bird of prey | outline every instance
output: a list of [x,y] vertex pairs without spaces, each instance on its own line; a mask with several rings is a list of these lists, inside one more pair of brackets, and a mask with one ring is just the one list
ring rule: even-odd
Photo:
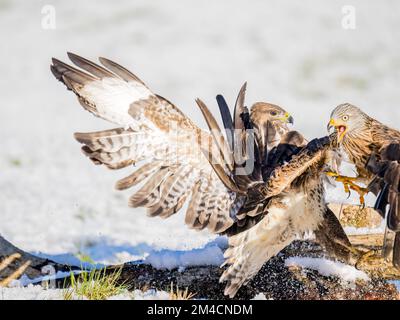
[[[393,129],[370,117],[359,108],[348,103],[337,106],[332,112],[330,121],[328,125],[328,130],[334,128],[337,136],[337,141],[350,160],[355,165],[358,175],[355,179],[339,176],[350,188],[358,192],[363,196],[366,192],[372,191],[377,197],[375,208],[383,218],[387,217],[387,228],[385,233],[384,250],[384,255],[387,259],[391,254],[393,265],[400,269],[400,205],[399,201],[400,181],[400,131]],[[358,187],[356,181],[366,184],[367,188]]]
[[[133,207],[146,207],[149,215],[166,218],[178,211],[191,195],[185,219],[188,226],[197,229],[207,228],[212,232],[220,233],[230,227],[234,222],[230,215],[229,208],[235,197],[218,178],[201,151],[203,145],[207,147],[212,139],[209,133],[200,129],[173,104],[164,98],[155,94],[137,77],[123,67],[105,58],[100,58],[101,66],[69,52],[70,60],[81,69],[66,64],[56,59],[52,60],[51,70],[55,77],[66,85],[68,89],[73,91],[84,108],[96,116],[117,124],[122,127],[98,132],[74,134],[75,139],[84,145],[81,151],[97,165],[104,165],[111,169],[123,168],[137,163],[144,164],[132,174],[117,182],[116,188],[122,191],[148,180],[129,200],[129,205]],[[257,103],[255,109],[256,116],[265,108],[266,116],[270,121],[268,127],[271,131],[281,134],[288,131],[287,124],[293,121],[292,117],[279,106],[269,104]],[[279,137],[269,133],[267,145],[275,146]]]
[[137,187],[128,204],[133,207],[145,207],[149,216],[168,217],[180,210],[185,202],[189,202],[185,217],[186,224],[193,229],[208,228],[211,232],[229,235],[229,247],[225,253],[227,268],[220,281],[227,281],[225,293],[232,298],[244,283],[248,282],[269,259],[293,241],[309,231],[314,231],[324,245],[339,256],[346,256],[349,251],[350,243],[333,213],[328,208],[324,199],[323,170],[331,158],[330,142],[328,138],[314,140],[309,143],[297,132],[288,130],[286,124],[293,120],[287,112],[278,106],[262,103],[255,104],[250,113],[244,104],[246,86],[242,87],[237,99],[233,120],[223,96],[217,97],[225,129],[232,129],[226,139],[207,106],[200,99],[196,101],[206,120],[211,132],[201,130],[173,104],[166,99],[152,92],[139,78],[123,67],[105,58],[99,58],[101,66],[74,54],[68,53],[69,58],[78,68],[66,64],[56,59],[52,60],[51,70],[54,76],[74,92],[82,106],[94,115],[119,125],[116,129],[86,133],[75,133],[76,140],[83,144],[82,152],[96,164],[115,170],[136,164],[140,167],[130,175],[118,181],[115,187],[120,190]]
[[[243,177],[227,168],[219,175],[222,181],[228,181],[232,178],[239,201],[241,195],[245,193],[245,199],[236,215],[237,221],[227,232],[229,236],[229,247],[224,254],[225,264],[230,265],[224,272],[220,280],[227,282],[225,294],[233,297],[242,284],[246,284],[260,269],[262,265],[296,239],[302,239],[307,232],[314,232],[317,241],[333,256],[348,262],[353,258],[357,257],[361,254],[352,247],[345,233],[336,217],[326,204],[324,187],[325,171],[341,159],[337,157],[336,149],[332,147],[331,137],[315,139],[308,143],[301,134],[296,131],[287,131],[281,138],[280,142],[263,159],[255,146],[255,161],[256,165],[252,173]],[[216,121],[203,103],[198,101],[208,124],[213,133],[220,130],[213,125]],[[253,123],[245,119],[251,119],[246,108],[242,108],[241,116],[244,120],[244,128],[253,129]],[[217,173],[223,164],[210,162]],[[261,144],[259,135],[255,141],[257,145]],[[226,183],[228,190],[231,183]],[[240,143],[248,140],[243,138]],[[224,171],[227,176],[223,179]]]

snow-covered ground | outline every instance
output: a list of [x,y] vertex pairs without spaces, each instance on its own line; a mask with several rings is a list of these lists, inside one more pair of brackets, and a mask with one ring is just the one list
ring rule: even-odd
[[315,270],[320,274],[326,276],[335,276],[344,281],[349,282],[353,282],[358,279],[366,281],[370,279],[366,273],[362,271],[358,270],[354,267],[340,262],[330,260],[323,258],[299,257],[291,257],[285,260],[285,266],[290,267],[295,266]]
[[[64,300],[65,290],[61,289],[45,289],[39,285],[33,285],[31,284],[23,288],[17,287],[6,288],[0,287],[0,300]],[[164,291],[149,290],[145,291],[135,290],[131,292],[126,291],[120,294],[113,296],[109,297],[108,300],[133,300],[131,299],[140,300],[169,300],[169,293]],[[79,296],[72,296],[72,299],[76,300],[80,300],[85,299],[85,297]]]
[[[318,271],[321,275],[328,276],[332,276],[336,277],[345,284],[353,283],[357,280],[369,281],[369,278],[367,274],[351,266],[338,262],[332,261],[325,258],[297,257],[291,257],[285,260],[286,267],[299,267]],[[11,288],[0,288],[0,300],[4,299],[11,300],[15,299],[44,300],[59,300],[64,299],[65,290],[61,289],[47,289],[39,285],[35,285],[26,281],[26,279],[16,280],[12,283]],[[120,294],[113,296],[107,299],[128,300],[134,299],[137,300],[155,300],[159,299],[164,300],[169,299],[169,293],[152,289],[146,291],[136,290],[129,292],[125,290]],[[256,300],[261,300],[265,299],[265,295],[261,293],[252,298]],[[171,265],[168,261],[164,261],[163,266],[175,267],[178,265]],[[72,299],[86,299],[73,293]],[[197,264],[198,259],[191,261],[190,258],[185,262]],[[399,281],[393,281],[397,288],[399,288]],[[199,253],[193,250],[193,257]],[[202,261],[203,265],[209,263]],[[47,279],[43,278],[38,280],[42,281]]]
[[[216,237],[204,231],[197,232],[187,229],[180,213],[166,220],[146,217],[144,210],[128,208],[126,204],[130,193],[113,190],[114,182],[132,170],[112,171],[92,165],[80,152],[80,147],[72,137],[73,132],[110,128],[110,125],[82,110],[75,98],[51,74],[49,68],[51,56],[66,60],[66,51],[72,51],[89,58],[108,57],[126,66],[139,76],[156,92],[170,99],[201,126],[206,126],[193,100],[199,96],[216,111],[214,96],[222,92],[232,103],[243,81],[248,81],[248,102],[267,101],[283,105],[295,117],[295,127],[309,138],[325,135],[330,112],[337,104],[347,101],[359,105],[373,116],[394,127],[399,127],[400,111],[400,91],[398,87],[400,76],[400,4],[397,0],[369,2],[354,0],[349,3],[356,9],[356,30],[347,30],[342,27],[342,7],[348,3],[341,1],[242,1],[167,1],[125,0],[116,2],[108,1],[0,0],[0,37],[2,41],[0,53],[0,234],[23,249],[65,262],[77,261],[75,254],[85,255],[100,263],[114,263],[143,259],[158,250],[189,250],[205,246]],[[56,29],[43,29],[41,9],[47,4],[55,7]],[[333,201],[345,201],[346,196],[340,188],[328,190],[328,198]],[[216,255],[218,261],[220,252],[206,247],[208,255]]]

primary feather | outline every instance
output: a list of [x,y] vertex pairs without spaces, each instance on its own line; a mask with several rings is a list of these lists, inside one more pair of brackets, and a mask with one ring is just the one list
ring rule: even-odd
[[[222,232],[231,226],[234,222],[227,209],[236,196],[227,189],[217,176],[202,153],[201,146],[212,145],[210,134],[201,130],[174,105],[164,98],[153,93],[138,77],[118,64],[107,59],[99,58],[102,66],[74,54],[69,53],[70,60],[81,69],[77,69],[54,58],[51,69],[56,78],[62,82],[75,93],[79,101],[86,110],[103,119],[121,126],[120,128],[88,133],[75,133],[76,140],[84,145],[82,149],[85,155],[97,164],[102,164],[113,169],[125,167],[138,163],[143,164],[135,172],[119,181],[116,185],[117,189],[125,189],[141,184],[143,185],[129,198],[129,205],[134,207],[141,206],[146,207],[150,216],[167,217],[177,212],[189,198],[189,211],[187,221],[190,227],[198,228],[198,221],[213,232]],[[197,184],[202,187],[194,195],[193,188]]]

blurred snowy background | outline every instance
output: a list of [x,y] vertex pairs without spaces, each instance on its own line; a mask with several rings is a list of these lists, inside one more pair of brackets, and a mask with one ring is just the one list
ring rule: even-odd
[[[105,129],[113,126],[84,111],[73,96],[49,72],[50,57],[66,60],[66,52],[71,51],[91,59],[104,56],[121,63],[140,77],[156,92],[170,99],[201,126],[206,127],[193,100],[199,96],[215,109],[214,96],[222,92],[232,103],[243,81],[248,81],[248,103],[267,101],[281,105],[293,114],[296,128],[310,138],[325,135],[330,112],[339,103],[352,102],[383,122],[399,128],[400,110],[400,2],[396,1],[256,1],[150,1],[146,0],[124,1],[22,1],[0,0],[0,146],[0,234],[25,250],[46,254],[64,261],[74,255],[81,254],[89,256],[96,261],[117,263],[141,258],[158,249],[184,250],[202,247],[214,239],[209,233],[188,230],[183,224],[183,215],[179,213],[167,220],[147,218],[143,210],[127,208],[128,192],[118,192],[113,189],[114,183],[132,169],[121,172],[94,166],[81,154],[79,145],[72,137],[73,132]],[[45,16],[41,11],[45,5],[53,6],[56,14],[55,29],[44,29],[41,24]],[[344,5],[354,6],[356,15],[356,29],[343,29]],[[346,199],[345,194],[337,189],[329,189],[330,200]]]

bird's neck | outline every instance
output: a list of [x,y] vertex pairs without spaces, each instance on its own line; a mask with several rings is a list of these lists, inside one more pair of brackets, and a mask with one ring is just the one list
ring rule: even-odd
[[367,175],[367,171],[365,169],[367,163],[372,153],[373,152],[378,150],[379,148],[374,141],[370,130],[361,130],[354,132],[349,132],[343,139],[342,143],[342,147],[349,159],[357,168],[359,175]]

